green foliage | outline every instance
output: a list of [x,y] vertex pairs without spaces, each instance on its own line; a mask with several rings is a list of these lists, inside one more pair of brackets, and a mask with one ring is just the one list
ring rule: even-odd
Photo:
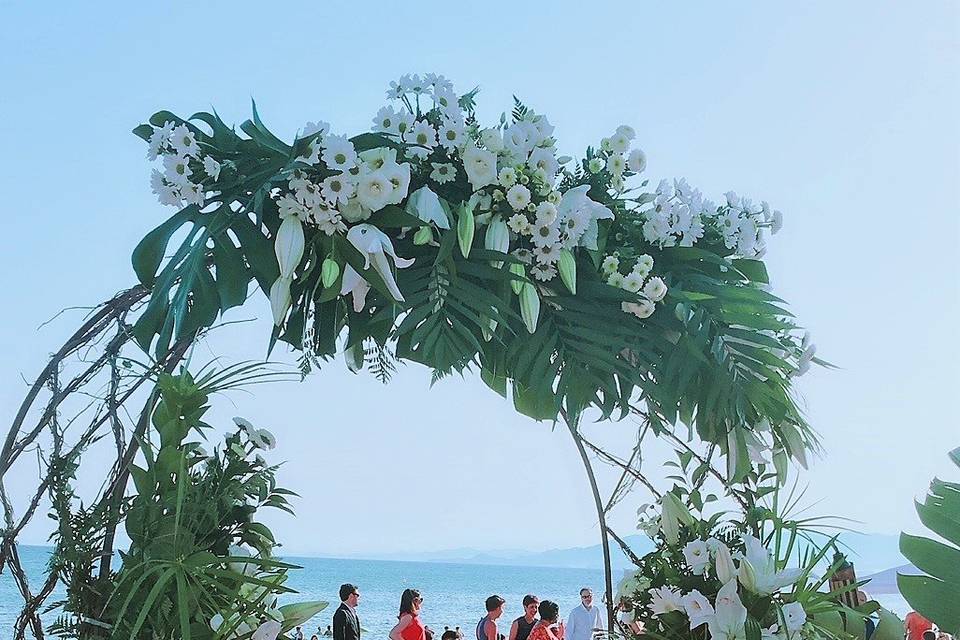
[[[942,538],[944,542],[903,533],[900,537],[900,549],[904,556],[926,575],[918,576],[898,574],[898,586],[903,596],[914,609],[937,624],[941,629],[954,633],[960,632],[960,609],[956,606],[960,601],[960,484],[934,479],[924,502],[915,504],[921,521],[932,533]],[[950,459],[960,468],[960,447],[950,452]]]

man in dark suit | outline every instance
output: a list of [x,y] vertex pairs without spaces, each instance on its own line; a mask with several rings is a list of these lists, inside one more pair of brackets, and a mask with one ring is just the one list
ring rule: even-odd
[[360,594],[358,588],[348,583],[341,586],[339,592],[341,604],[334,614],[333,619],[333,640],[360,640],[360,624],[356,611],[359,601]]

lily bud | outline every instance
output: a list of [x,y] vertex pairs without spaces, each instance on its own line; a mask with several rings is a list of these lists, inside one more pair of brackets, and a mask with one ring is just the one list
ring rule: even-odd
[[468,204],[460,208],[457,224],[457,234],[459,246],[464,259],[468,257],[472,246],[475,229],[475,220],[472,205]]
[[282,278],[290,278],[303,255],[304,249],[304,234],[301,222],[295,215],[284,218],[277,233],[275,244],[275,250]]
[[661,529],[669,545],[675,545],[679,540],[679,527],[681,522],[686,523],[690,523],[692,518],[685,505],[679,500],[675,494],[669,492],[664,494],[661,500],[662,509],[661,522]]
[[280,277],[272,284],[270,292],[270,300],[272,313],[275,326],[280,326],[292,302],[290,288],[292,283],[292,279],[288,277]]
[[422,246],[427,244],[434,240],[432,229],[428,226],[423,226],[414,235],[413,241],[416,246]]
[[[522,263],[510,263],[509,270],[512,274],[526,278],[525,268]],[[519,295],[525,282],[515,279],[511,279],[511,287],[515,295]]]
[[338,263],[334,260],[330,258],[325,258],[321,267],[321,280],[324,287],[327,288],[331,287],[336,281],[340,273],[340,268]]
[[524,322],[529,333],[535,333],[540,309],[540,298],[533,284],[529,283],[523,283],[520,295],[520,301],[521,315]]
[[572,294],[576,294],[576,261],[572,252],[568,249],[561,249],[558,265],[558,270],[562,281]]
[[756,572],[750,561],[745,558],[741,558],[737,575],[741,584],[747,590],[755,593],[757,589],[757,585]]
[[[485,238],[485,248],[491,250],[506,254],[509,250],[509,230],[506,224],[498,216],[495,220],[491,221],[486,231]],[[503,261],[492,261],[492,267],[499,269],[502,265]]]
[[364,351],[362,343],[357,343],[345,350],[344,355],[348,370],[353,373],[357,373],[363,368],[364,360]]
[[728,547],[721,542],[716,547],[716,556],[715,560],[718,579],[725,584],[737,577],[736,568],[734,564]]

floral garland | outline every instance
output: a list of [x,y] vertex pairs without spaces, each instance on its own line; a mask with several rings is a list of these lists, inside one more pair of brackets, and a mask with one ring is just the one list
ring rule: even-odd
[[[135,329],[142,344],[164,349],[172,337],[210,324],[218,313],[243,302],[251,277],[270,295],[275,337],[305,351],[304,368],[337,352],[342,329],[350,331],[343,351],[352,370],[372,361],[380,373],[390,368],[384,351],[394,342],[399,357],[425,363],[442,375],[477,363],[489,385],[504,394],[510,381],[518,410],[537,418],[575,417],[587,406],[627,410],[634,389],[640,389],[658,425],[697,418],[704,438],[721,444],[729,440],[746,456],[746,433],[764,421],[797,437],[776,437],[774,445],[797,457],[813,440],[789,393],[789,379],[814,363],[814,349],[769,289],[762,261],[767,235],[783,225],[780,213],[729,191],[718,205],[682,180],[661,181],[654,192],[645,192],[646,155],[633,146],[637,132],[623,124],[577,161],[560,155],[549,118],[519,102],[493,126],[482,126],[475,115],[475,90],[459,96],[445,77],[405,75],[387,89],[389,104],[376,111],[371,132],[352,137],[333,133],[326,122],[308,122],[290,146],[268,131],[257,114],[241,126],[245,139],[211,113],[195,114],[209,132],[163,111],[135,131],[148,142],[148,157],[163,163],[150,180],[161,203],[183,208],[148,236],[133,255],[140,281],[156,290],[145,318]],[[162,255],[174,229],[193,221],[195,233],[164,267]],[[264,238],[272,244],[273,264],[267,264]]]

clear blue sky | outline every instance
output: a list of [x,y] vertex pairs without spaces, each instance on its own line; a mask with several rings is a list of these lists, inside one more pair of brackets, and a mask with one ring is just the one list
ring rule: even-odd
[[[407,71],[444,73],[463,91],[480,85],[480,113],[491,123],[517,94],[555,123],[562,152],[575,155],[623,122],[636,127],[651,178],[682,176],[716,198],[728,188],[770,202],[785,213],[786,227],[771,243],[767,258],[775,287],[814,334],[820,353],[842,369],[813,372],[798,383],[811,422],[822,434],[827,453],[806,476],[817,511],[857,518],[865,531],[891,532],[916,526],[912,502],[935,473],[953,474],[944,452],[960,443],[954,407],[958,385],[957,344],[960,144],[957,3],[932,1],[917,4],[877,2],[737,3],[563,3],[482,2],[362,3],[0,3],[0,189],[5,227],[0,244],[0,279],[7,309],[0,331],[1,419],[8,424],[25,386],[78,317],[36,328],[63,307],[93,303],[134,282],[128,255],[139,238],[172,211],[157,204],[149,191],[145,146],[129,130],[162,107],[184,115],[215,106],[226,121],[243,121],[253,95],[267,124],[288,138],[307,120],[328,119],[340,133],[366,131],[390,80]],[[299,519],[275,518],[277,532],[291,550],[336,553],[473,546],[541,548],[594,543],[593,509],[568,436],[523,418],[476,380],[448,380],[430,390],[427,371],[406,366],[390,387],[350,375],[339,361],[304,383],[279,386],[220,401],[214,413],[224,421],[238,411],[278,434],[283,481],[302,494]],[[261,319],[214,340],[206,353],[236,358],[262,356],[270,321],[260,301],[230,316]],[[566,513],[566,525],[547,532],[523,525],[526,518],[543,507]],[[591,427],[598,439],[626,441],[632,424]],[[355,502],[349,531],[338,525],[331,513],[345,498]],[[615,519],[628,529],[639,495]],[[27,540],[44,540],[43,518]],[[490,530],[484,512],[493,512],[499,525]],[[89,489],[101,480],[85,474],[82,484]],[[27,479],[11,488],[20,497]]]

